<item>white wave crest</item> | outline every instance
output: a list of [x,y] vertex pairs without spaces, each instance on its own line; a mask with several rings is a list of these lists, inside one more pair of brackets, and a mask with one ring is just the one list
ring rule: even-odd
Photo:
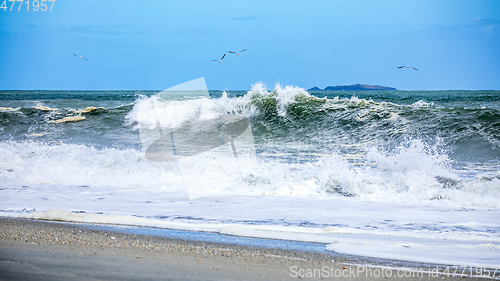
[[14,185],[22,185],[31,186],[36,185],[71,186],[88,186],[101,187],[111,190],[124,188],[151,189],[162,189],[164,176],[169,177],[172,182],[179,176],[174,176],[171,171],[166,171],[146,160],[141,152],[132,149],[122,150],[110,148],[106,149],[98,149],[81,145],[67,144],[52,145],[36,142],[27,142],[21,143],[8,141],[0,143],[0,177],[4,183],[8,182]]
[[[221,98],[212,99],[212,98],[200,96],[194,98],[182,100],[170,99],[164,92],[150,97],[141,97],[136,101],[132,111],[126,116],[129,122],[135,124],[136,128],[142,128],[151,130],[160,126],[163,128],[176,128],[190,122],[198,121],[213,118],[221,114],[236,114],[249,117],[259,113],[259,108],[251,101],[255,99],[263,99],[271,97],[276,98],[276,110],[279,115],[285,116],[287,106],[294,102],[298,96],[307,97],[311,97],[304,89],[293,86],[287,86],[283,87],[277,84],[273,90],[269,92],[262,83],[257,83],[242,97],[229,98],[225,91]],[[185,95],[190,95],[187,91]]]
[[[447,206],[453,208],[500,208],[500,177],[480,177],[469,179],[460,178],[449,166],[447,155],[434,149],[415,139],[391,154],[374,148],[367,154],[368,162],[363,165],[353,165],[339,155],[324,157],[317,162],[295,163],[291,164],[262,159],[256,164],[241,157],[231,168],[230,176],[225,177],[223,172],[212,177],[214,181],[213,185],[216,193],[227,194],[331,198],[335,197],[350,198],[354,200],[404,203],[412,205],[424,205]],[[156,164],[145,159],[142,152],[130,149],[97,149],[80,145],[63,144],[59,145],[51,145],[35,142],[18,143],[14,142],[1,142],[0,147],[0,178],[4,187],[45,185],[62,187],[73,186],[86,186],[103,188],[104,192],[113,193],[125,189],[131,189],[130,197],[148,190],[175,192],[185,192],[184,180],[177,163],[168,163]],[[206,189],[211,189],[211,181],[207,178],[201,185]],[[216,187],[220,181],[225,181],[224,188]],[[196,163],[208,167],[211,163]]]

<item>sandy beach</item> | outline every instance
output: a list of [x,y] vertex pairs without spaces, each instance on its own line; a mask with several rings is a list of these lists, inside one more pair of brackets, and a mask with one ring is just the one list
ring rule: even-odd
[[140,235],[92,229],[87,225],[3,218],[0,221],[0,280],[200,280],[275,280],[308,279],[313,280],[344,279],[356,280],[360,279],[381,280],[393,279],[422,280],[437,279],[464,280],[471,276],[451,276],[434,272],[424,272],[414,267],[412,272],[407,266],[369,265],[361,258],[348,258],[337,255],[300,251],[257,247]]

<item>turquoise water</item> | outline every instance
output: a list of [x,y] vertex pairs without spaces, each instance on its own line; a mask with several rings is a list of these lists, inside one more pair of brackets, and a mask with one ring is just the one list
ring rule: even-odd
[[[237,100],[237,108],[224,107],[220,113],[241,113],[251,107],[257,111],[248,115],[258,152],[273,157],[278,161],[315,161],[318,155],[329,154],[333,151],[351,156],[352,161],[362,161],[368,147],[392,151],[412,140],[419,140],[449,156],[449,164],[466,174],[473,175],[486,171],[497,172],[500,156],[500,91],[404,91],[312,92],[306,98],[299,93],[291,94],[294,98],[279,112],[280,97],[274,94],[242,100],[247,95],[246,91],[227,92],[229,99]],[[101,148],[140,148],[140,142],[134,121],[127,118],[134,106],[135,101],[142,96],[150,97],[158,93],[151,91],[1,91],[0,96],[0,125],[0,141],[35,141],[43,143],[58,142],[86,145]],[[84,116],[84,121],[61,124],[49,123],[70,116]],[[210,91],[213,100],[221,99],[222,91]],[[97,107],[93,111],[77,113],[88,107]],[[42,105],[54,110],[35,109],[36,105]],[[287,154],[287,158],[273,156]]]
[[[214,111],[220,114],[234,114],[246,117],[249,121],[257,158],[281,171],[287,170],[296,177],[299,184],[306,179],[322,183],[314,184],[310,192],[315,193],[357,197],[387,189],[399,193],[415,185],[421,185],[432,194],[428,199],[449,197],[450,189],[465,190],[479,196],[491,196],[489,186],[500,178],[500,91],[367,91],[349,92],[339,91],[310,93],[297,87],[278,87],[271,91],[255,86],[251,91],[210,91],[209,97],[180,92],[163,96],[159,105],[162,111],[154,115],[138,117],[136,113],[149,102],[158,99],[158,92],[151,91],[0,91],[0,142],[5,150],[18,150],[18,154],[3,154],[5,163],[23,163],[33,166],[31,154],[40,157],[34,150],[51,150],[44,156],[61,160],[52,165],[67,165],[69,160],[56,151],[68,145],[78,145],[77,150],[93,149],[99,152],[105,159],[103,163],[95,162],[96,167],[107,161],[115,161],[133,169],[133,163],[123,163],[109,152],[143,151],[140,135],[141,128],[161,124],[166,131],[189,124],[207,112]],[[341,168],[322,167],[326,174],[334,173],[335,181],[309,171],[311,165],[316,165],[333,157],[339,158],[346,163]],[[22,182],[27,176],[28,170],[15,168],[7,164],[0,168],[0,175],[16,178]],[[336,178],[341,169],[365,169],[351,181],[343,182]],[[267,188],[271,181],[266,174],[262,179],[253,179]],[[72,159],[73,165],[86,167],[86,159]],[[424,176],[410,182],[408,173],[420,173]],[[277,185],[285,184],[290,176],[284,175]],[[379,178],[385,176],[393,180],[386,184]],[[83,177],[82,185],[88,185],[87,177]],[[358,188],[368,182],[369,189]],[[405,180],[397,182],[397,176],[403,176]],[[300,165],[290,170],[290,165]]]
[[[249,91],[210,91],[209,95],[187,92],[115,91],[0,91],[0,216],[152,227],[213,232],[231,235],[325,243],[327,250],[349,254],[411,261],[492,267],[499,264],[500,158],[500,91],[445,91],[415,92],[395,91],[353,92],[308,92],[300,88],[279,86],[269,91],[257,84]],[[171,136],[173,147],[184,142],[199,149],[195,139],[182,132],[206,132],[221,136],[221,144],[188,156],[176,155],[173,162],[154,162],[147,158],[145,152],[162,135]],[[248,119],[250,132],[222,142],[221,122],[229,114]],[[211,136],[201,134],[200,142],[212,145]],[[148,131],[152,139],[144,140]]]

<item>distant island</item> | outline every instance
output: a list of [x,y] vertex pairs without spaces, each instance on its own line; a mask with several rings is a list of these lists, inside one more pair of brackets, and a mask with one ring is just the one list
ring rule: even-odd
[[363,91],[384,90],[398,90],[395,88],[390,87],[375,85],[356,84],[354,85],[349,85],[333,86],[329,86],[323,89],[317,88],[319,87],[314,87],[308,90],[312,92],[317,91]]

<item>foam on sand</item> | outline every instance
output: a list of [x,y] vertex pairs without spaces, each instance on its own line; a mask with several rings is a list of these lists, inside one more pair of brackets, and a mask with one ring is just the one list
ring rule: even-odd
[[331,251],[347,254],[388,259],[428,263],[466,266],[497,268],[500,257],[500,241],[493,242],[479,241],[461,241],[442,239],[410,239],[406,237],[394,237],[354,235],[350,236],[338,237],[334,243],[329,244],[326,248]]
[[464,236],[449,239],[437,236],[429,237],[414,235],[407,236],[403,233],[372,233],[371,231],[352,228],[336,228],[334,232],[329,228],[256,224],[228,223],[201,223],[182,221],[169,221],[153,218],[146,218],[129,215],[73,213],[62,210],[49,210],[42,212],[36,212],[19,214],[15,217],[70,222],[126,225],[163,228],[170,229],[208,232],[245,237],[249,237],[307,242],[324,243],[327,250],[339,253],[388,259],[428,263],[487,268],[497,268],[500,255],[500,239],[494,239],[468,238]]

